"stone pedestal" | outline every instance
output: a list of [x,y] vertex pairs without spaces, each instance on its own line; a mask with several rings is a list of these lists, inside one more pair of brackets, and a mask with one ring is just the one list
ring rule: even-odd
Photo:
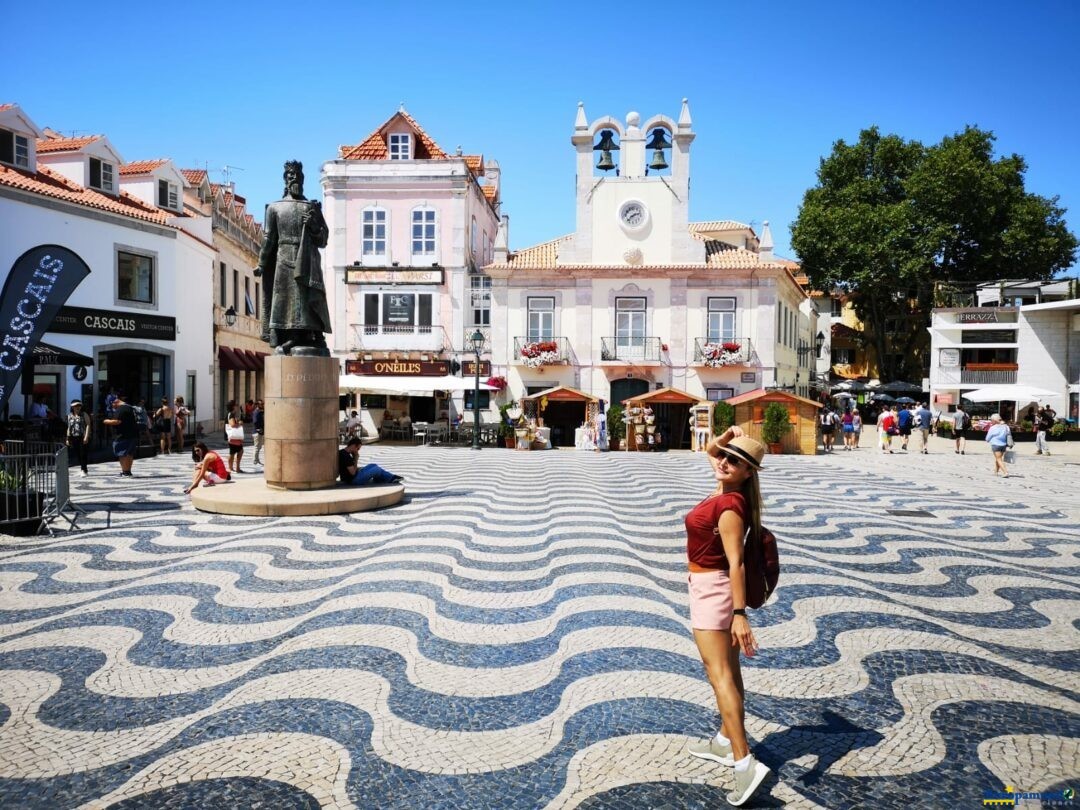
[[265,408],[264,446],[266,486],[281,490],[310,490],[333,487],[338,478],[337,457],[338,446],[339,368],[338,360],[332,357],[317,357],[270,355],[265,360],[264,404]]

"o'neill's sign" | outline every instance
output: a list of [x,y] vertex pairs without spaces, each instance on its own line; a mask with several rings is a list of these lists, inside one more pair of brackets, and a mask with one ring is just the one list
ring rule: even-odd
[[26,362],[32,357],[32,352],[60,308],[83,279],[90,273],[90,269],[82,259],[70,250],[56,245],[41,245],[25,252],[12,266],[0,295],[0,410],[5,405]]

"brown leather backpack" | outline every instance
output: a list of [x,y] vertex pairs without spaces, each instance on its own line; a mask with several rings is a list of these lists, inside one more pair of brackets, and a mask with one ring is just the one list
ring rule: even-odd
[[756,609],[762,607],[774,591],[778,582],[780,569],[776,539],[774,534],[762,525],[759,539],[756,543],[748,539],[744,548],[744,562],[746,603],[748,607]]

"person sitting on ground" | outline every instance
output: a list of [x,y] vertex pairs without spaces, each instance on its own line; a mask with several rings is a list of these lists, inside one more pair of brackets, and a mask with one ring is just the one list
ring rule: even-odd
[[204,486],[211,486],[229,481],[231,477],[221,456],[214,451],[209,449],[201,440],[194,444],[192,451],[192,459],[196,462],[196,466],[191,484],[184,491],[185,495],[189,493],[201,483]]
[[349,439],[346,446],[338,451],[338,466],[341,483],[347,485],[362,485],[370,483],[397,483],[405,479],[401,476],[393,474],[375,464],[367,464],[362,467],[358,467],[358,456],[361,445],[360,438],[353,437]]

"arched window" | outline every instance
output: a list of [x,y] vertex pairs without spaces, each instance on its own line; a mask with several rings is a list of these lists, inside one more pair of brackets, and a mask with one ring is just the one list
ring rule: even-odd
[[361,253],[364,258],[385,260],[387,252],[388,235],[388,211],[375,205],[362,210],[362,240]]
[[437,252],[437,214],[436,209],[424,206],[412,209],[411,252],[413,256],[435,256]]

